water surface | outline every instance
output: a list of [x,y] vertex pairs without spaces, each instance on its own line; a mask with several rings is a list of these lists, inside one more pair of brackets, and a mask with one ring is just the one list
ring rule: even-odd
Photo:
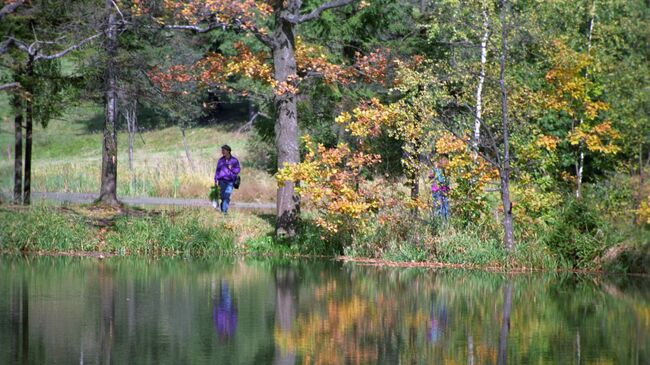
[[0,256],[0,364],[26,363],[33,364],[354,364],[650,364],[650,282],[644,278],[562,275],[507,275],[474,271],[383,268],[324,261],[286,261],[242,260],[195,261],[176,259],[153,260],[125,258],[108,259],[52,257],[26,258]]

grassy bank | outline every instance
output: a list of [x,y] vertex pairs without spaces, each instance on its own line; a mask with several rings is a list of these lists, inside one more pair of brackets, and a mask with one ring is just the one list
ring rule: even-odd
[[[275,199],[276,184],[272,176],[255,166],[255,157],[248,154],[249,134],[237,132],[237,127],[231,124],[221,124],[213,126],[192,128],[186,131],[186,139],[191,160],[187,156],[183,144],[181,130],[177,127],[158,129],[143,132],[135,138],[133,168],[128,167],[128,139],[125,133],[118,133],[118,196],[142,196],[200,198],[206,197],[213,180],[215,166],[220,154],[220,146],[225,143],[231,145],[235,155],[242,161],[242,187],[235,192],[235,200],[250,202],[269,202]],[[98,122],[103,120],[102,109],[94,105],[86,104],[70,109],[61,119],[51,121],[47,127],[35,126],[33,141],[32,191],[69,192],[99,192],[102,136]],[[13,121],[6,115],[0,119],[0,190],[10,191],[13,187]]]
[[[29,252],[51,254],[97,254],[135,256],[162,256],[211,257],[223,255],[320,256],[335,257],[343,254],[347,259],[396,264],[487,268],[513,270],[571,270],[571,265],[555,254],[539,241],[520,242],[514,251],[508,255],[497,238],[484,237],[478,229],[457,229],[450,225],[441,228],[433,240],[424,239],[418,242],[398,242],[382,237],[379,231],[366,242],[333,242],[324,238],[319,230],[307,218],[298,237],[290,242],[277,240],[272,236],[274,217],[269,214],[250,212],[234,212],[227,216],[205,209],[191,209],[155,211],[127,208],[120,211],[84,205],[58,207],[40,205],[27,208],[0,206],[0,249],[6,253]],[[609,251],[595,260],[589,269],[622,272],[647,272],[649,244],[637,244],[628,247],[620,245],[616,252]]]

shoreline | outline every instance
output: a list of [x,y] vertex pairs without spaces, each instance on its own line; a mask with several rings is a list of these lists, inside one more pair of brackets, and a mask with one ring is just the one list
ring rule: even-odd
[[[145,210],[127,205],[119,209],[93,205],[47,206],[43,205],[28,207],[5,205],[0,207],[0,255],[31,256],[91,257],[101,259],[119,256],[148,258],[177,257],[200,259],[226,257],[242,258],[251,257],[299,260],[329,260],[366,266],[435,269],[459,269],[511,274],[526,273],[567,273],[603,275],[620,274],[647,276],[648,246],[623,245],[613,246],[583,268],[573,266],[551,255],[547,249],[523,244],[522,251],[532,247],[537,256],[523,254],[518,250],[508,253],[496,245],[479,241],[463,241],[446,249],[446,255],[431,254],[431,247],[424,248],[415,255],[375,255],[371,252],[353,252],[353,256],[347,255],[334,243],[313,238],[320,232],[312,231],[292,241],[277,240],[273,235],[273,223],[268,215],[238,212],[226,219],[209,211],[188,209],[172,210]],[[617,259],[626,255],[634,258],[634,266],[618,265]]]
[[[215,255],[188,256],[189,258],[198,260],[230,257],[231,258],[248,258],[252,257],[273,259],[272,258],[297,260],[301,259],[334,261],[344,263],[352,263],[357,265],[384,268],[415,268],[435,270],[442,269],[482,271],[489,273],[498,273],[511,275],[530,274],[541,274],[558,273],[603,276],[630,276],[644,278],[650,278],[650,274],[642,273],[629,273],[600,270],[570,269],[553,269],[515,268],[509,269],[497,266],[483,266],[471,264],[455,264],[431,261],[413,262],[396,261],[381,259],[340,255],[334,256],[297,254],[261,253],[250,252],[248,253],[238,253]],[[95,258],[100,260],[114,258],[140,258],[145,259],[178,258],[183,255],[165,254],[154,255],[146,254],[121,254],[98,251],[64,251],[36,250],[20,251],[0,249],[0,256],[27,257],[31,256],[42,257],[66,257]]]

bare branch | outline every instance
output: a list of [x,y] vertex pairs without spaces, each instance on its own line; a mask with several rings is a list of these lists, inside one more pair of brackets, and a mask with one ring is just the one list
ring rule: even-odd
[[7,52],[9,48],[13,43],[13,39],[9,38],[8,38],[1,42],[0,43],[0,55],[1,55]]
[[124,15],[120,9],[117,3],[113,0],[111,0],[111,2],[116,9],[121,18],[123,22],[125,21],[124,16]]
[[214,23],[203,28],[199,26],[195,25],[164,25],[162,29],[175,30],[184,30],[191,31],[195,33],[206,33],[215,29],[222,28],[224,31],[227,27],[227,25],[223,23]]
[[60,58],[73,51],[77,50],[86,44],[98,38],[103,35],[103,33],[99,33],[87,38],[76,44],[60,52],[54,54],[48,55],[37,55],[34,60],[41,60],[39,59],[50,60]]
[[13,37],[7,37],[7,48],[12,45],[14,45],[18,48],[30,54],[30,47],[24,42],[17,39]]
[[334,0],[320,6],[308,13],[299,16],[290,14],[286,14],[282,17],[288,21],[295,24],[300,24],[312,20],[316,19],[320,16],[322,12],[326,10],[340,7],[351,4],[355,0]]
[[196,25],[187,25],[177,24],[163,25],[162,28],[168,30],[183,30],[201,34],[202,33],[206,33],[216,29],[226,30],[230,28],[236,30],[247,31],[251,33],[259,40],[268,47],[273,47],[273,42],[271,38],[254,26],[250,26],[244,27],[237,24],[231,24],[219,22],[211,22],[203,27]]
[[13,83],[9,83],[0,85],[0,92],[1,90],[17,88],[21,88],[21,84],[17,82],[11,82]]
[[19,0],[12,3],[6,5],[0,9],[0,21],[5,16],[17,10],[20,6],[24,5],[25,1],[23,0]]

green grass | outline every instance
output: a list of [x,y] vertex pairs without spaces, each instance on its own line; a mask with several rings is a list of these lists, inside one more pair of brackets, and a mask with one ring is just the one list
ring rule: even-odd
[[130,256],[167,256],[212,257],[227,255],[260,255],[281,257],[303,255],[335,255],[333,251],[324,245],[323,240],[309,239],[306,232],[291,241],[277,241],[273,236],[274,227],[271,214],[235,212],[226,216],[210,210],[194,209],[152,211],[127,208],[120,211],[88,205],[74,205],[59,207],[38,204],[28,208],[14,207],[0,208],[0,251],[6,252],[87,253],[100,253]]
[[[252,212],[234,212],[227,216],[205,209],[190,209],[153,211],[128,208],[119,211],[87,205],[57,207],[38,204],[28,208],[0,206],[0,252],[91,253],[154,257],[160,256],[213,257],[228,255],[259,255],[276,257],[315,256],[335,256],[340,254],[343,246],[346,255],[361,258],[372,258],[401,262],[431,262],[469,267],[520,270],[544,270],[573,269],[572,265],[554,253],[540,240],[518,242],[514,250],[507,254],[500,240],[485,235],[480,227],[467,227],[461,230],[449,225],[439,227],[436,236],[418,236],[423,240],[397,240],[375,234],[370,237],[361,237],[349,245],[331,241],[308,217],[294,239],[279,241],[273,237],[274,224],[272,215]],[[634,238],[620,246],[612,248],[613,252],[590,268],[602,268],[611,272],[647,272],[650,243],[646,235]]]
[[133,211],[138,214],[108,212],[81,207],[71,207],[58,208],[38,205],[24,209],[15,208],[0,210],[0,250],[12,252],[73,252],[77,253],[94,252],[122,255],[169,256],[213,256],[236,253],[237,249],[235,242],[235,235],[225,222],[210,224],[200,221],[195,211],[179,212],[151,212]]
[[[212,182],[215,164],[220,155],[220,145],[228,143],[242,163],[242,188],[235,193],[233,200],[266,202],[274,200],[276,184],[273,178],[267,173],[254,167],[254,161],[246,154],[249,134],[233,132],[233,125],[218,126],[187,129],[186,135],[193,165],[188,162],[183,145],[181,131],[176,127],[148,131],[137,136],[134,146],[134,168],[129,170],[127,137],[125,133],[118,133],[118,196],[148,196],[202,198],[206,197]],[[51,121],[45,129],[39,125],[35,126],[33,140],[32,191],[80,192],[95,193],[99,191],[101,160],[103,109],[98,105],[85,104],[71,109],[60,119]],[[13,186],[13,121],[8,112],[5,98],[0,101],[0,142],[0,190],[11,190]]]
[[54,210],[39,206],[17,212],[6,210],[0,210],[0,249],[7,251],[52,251],[56,252],[75,251],[89,251],[97,246],[98,241],[92,229],[86,225],[81,217],[69,217],[61,214]]
[[146,217],[133,219],[126,217],[116,218],[115,225],[108,233],[105,240],[106,248],[109,252],[123,255],[135,253],[141,255],[157,256],[161,255],[174,256],[180,255],[187,256],[214,256],[235,253],[234,235],[223,227],[214,227],[201,224],[190,215],[171,216],[164,214],[160,217]]

